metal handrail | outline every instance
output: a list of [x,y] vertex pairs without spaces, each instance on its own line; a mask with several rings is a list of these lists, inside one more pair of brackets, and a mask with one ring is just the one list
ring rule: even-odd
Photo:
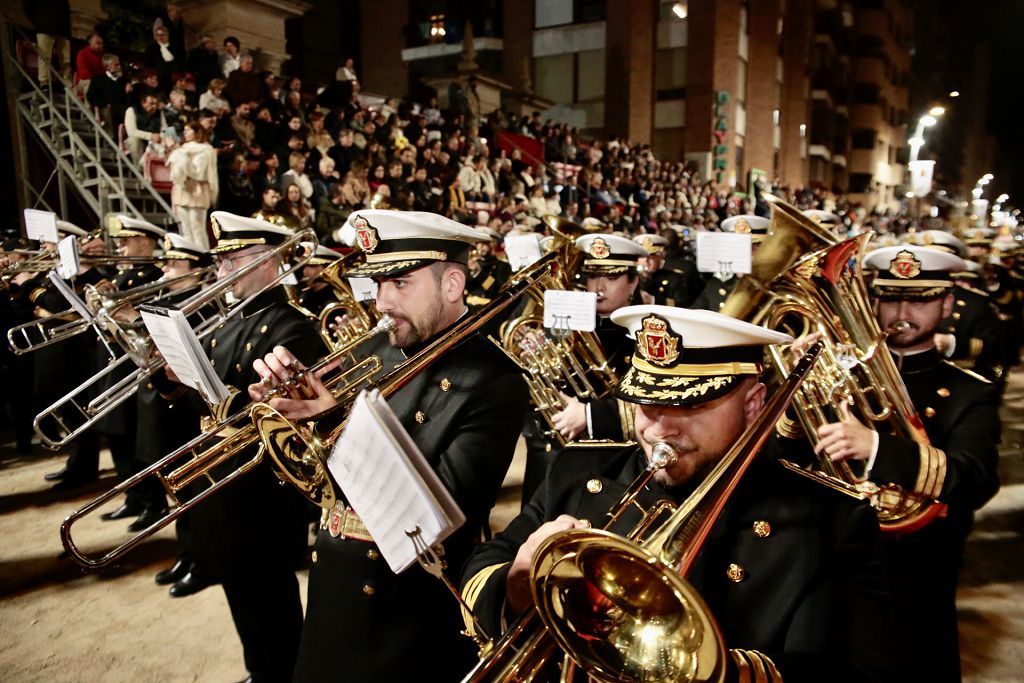
[[[31,91],[18,97],[19,114],[25,118],[66,173],[77,180],[76,185],[83,190],[95,185],[97,193],[82,192],[87,202],[101,221],[105,214],[115,212],[111,202],[115,198],[121,205],[118,210],[143,219],[143,214],[126,195],[124,189],[126,176],[137,181],[139,185],[168,217],[163,223],[176,223],[172,208],[152,186],[138,167],[124,152],[96,119],[93,113],[74,94],[74,86],[60,76],[49,60],[42,58],[33,42],[21,31],[15,30],[16,35],[31,46],[37,57],[40,68],[48,71],[51,84],[57,82],[63,86],[65,107],[62,115],[57,105],[56,97],[42,89],[12,53],[5,55],[16,71],[31,87]],[[41,99],[48,105],[54,130],[48,136],[41,121],[36,121],[29,105]],[[86,120],[91,126],[95,141],[95,147],[89,146],[72,125],[74,120]],[[74,158],[85,158],[85,162],[95,168],[96,178],[84,178],[75,164],[69,164],[64,157],[69,154]],[[102,164],[104,148],[113,151],[117,169],[116,178],[109,174]],[[67,133],[68,142],[65,148],[60,147],[59,136]],[[72,117],[73,110],[82,116],[76,119]],[[12,83],[7,87],[17,87]]]

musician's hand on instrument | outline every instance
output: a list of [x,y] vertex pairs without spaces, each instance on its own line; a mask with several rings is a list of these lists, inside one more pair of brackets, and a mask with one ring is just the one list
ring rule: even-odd
[[103,239],[99,238],[93,238],[80,247],[79,254],[89,256],[105,255],[107,252],[107,246]]
[[953,348],[955,347],[955,337],[953,334],[935,333],[933,339],[936,349],[940,354],[948,356]]
[[509,606],[516,613],[521,612],[531,605],[532,599],[529,582],[530,571],[534,556],[541,543],[551,536],[565,531],[577,528],[589,528],[589,523],[583,522],[569,515],[563,514],[554,520],[544,523],[533,532],[520,547],[511,565],[506,582],[506,598]]
[[840,403],[839,410],[842,421],[824,425],[818,429],[819,442],[815,448],[815,454],[825,454],[831,461],[852,460],[869,460],[874,444],[873,430],[865,426],[850,414],[848,403]]
[[332,393],[326,387],[318,376],[310,374],[305,377],[305,384],[307,392],[312,397],[303,399],[285,398],[272,398],[267,404],[285,417],[291,420],[307,419],[317,415],[333,407],[337,402]]
[[553,425],[563,436],[570,439],[574,438],[587,428],[586,409],[585,405],[575,398],[559,392],[561,398],[565,407],[560,411],[552,416]]
[[277,346],[262,359],[253,360],[253,368],[262,380],[260,382],[249,385],[248,390],[251,399],[255,401],[263,401],[270,390],[293,378],[297,373],[305,368],[284,346]]
[[801,358],[811,346],[822,338],[822,334],[817,331],[797,338],[789,345],[789,350],[792,355],[794,360]]

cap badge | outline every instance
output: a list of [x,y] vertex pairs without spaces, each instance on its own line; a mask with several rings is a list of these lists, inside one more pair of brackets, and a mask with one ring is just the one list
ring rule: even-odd
[[214,235],[215,239],[219,240],[221,236],[222,230],[220,224],[216,218],[211,217],[210,222],[211,220],[212,231]]
[[171,251],[173,248],[173,244],[169,234],[164,237],[163,243],[163,247],[164,251]]
[[734,228],[734,232],[740,234],[748,234],[752,232],[750,224],[744,219],[740,219],[735,222]]
[[377,232],[363,217],[359,216],[353,220],[353,224],[356,234],[356,239],[363,251],[371,254],[379,243]]
[[672,333],[667,320],[658,316],[650,315],[642,320],[641,330],[637,332],[637,351],[642,357],[653,365],[663,367],[668,367],[674,364],[680,355],[680,348],[681,337]]
[[653,251],[654,247],[653,241],[649,237],[645,237],[643,241],[642,245],[646,251],[651,252]]
[[897,253],[896,257],[890,261],[889,272],[894,276],[901,279],[911,279],[917,277],[921,271],[921,262],[915,258],[914,254],[906,249]]
[[590,246],[589,254],[596,259],[604,259],[609,257],[611,253],[611,249],[605,240],[601,238],[595,238]]

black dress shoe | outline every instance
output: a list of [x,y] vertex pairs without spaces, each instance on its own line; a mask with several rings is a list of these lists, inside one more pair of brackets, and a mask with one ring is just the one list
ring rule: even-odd
[[172,566],[159,572],[155,576],[155,582],[159,585],[166,585],[176,582],[185,576],[191,568],[191,561],[179,558]]
[[142,531],[146,529],[151,525],[166,516],[168,511],[166,507],[162,507],[146,506],[136,520],[129,525],[128,531],[133,533]]
[[130,517],[136,517],[142,513],[142,509],[136,505],[131,505],[126,502],[113,511],[101,514],[100,518],[105,521],[109,521],[122,519]]
[[91,477],[79,477],[77,476],[67,477],[58,481],[50,490],[53,492],[65,492],[72,491],[86,485],[91,484],[97,481],[99,475]]
[[212,584],[192,570],[170,587],[169,594],[175,598],[188,596],[200,592]]
[[66,466],[58,471],[48,473],[43,476],[46,481],[60,481],[65,479],[69,473]]

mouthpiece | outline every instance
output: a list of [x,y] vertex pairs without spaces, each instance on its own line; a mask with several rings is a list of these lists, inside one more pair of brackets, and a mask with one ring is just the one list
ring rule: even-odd
[[666,442],[658,442],[653,446],[651,454],[649,467],[654,470],[664,469],[674,463],[677,459],[677,454],[674,448]]
[[392,331],[395,326],[395,322],[393,318],[388,315],[383,315],[378,321],[372,331],[374,335]]

